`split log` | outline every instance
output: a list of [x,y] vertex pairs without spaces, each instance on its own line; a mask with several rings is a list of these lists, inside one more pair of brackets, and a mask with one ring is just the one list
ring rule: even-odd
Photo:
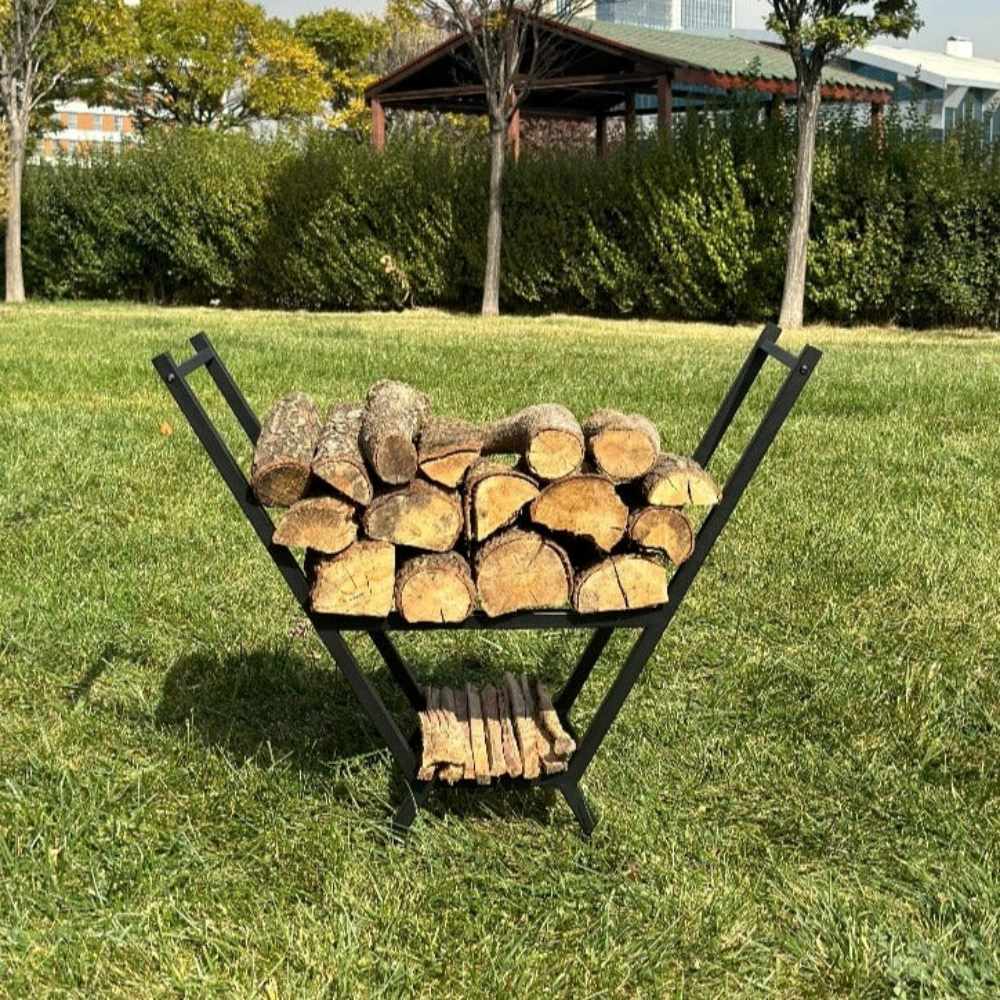
[[576,472],[581,466],[584,456],[584,439],[582,430],[573,414],[563,406],[551,403],[530,406],[509,417],[489,425],[485,430],[483,454],[514,453],[522,457],[529,472],[544,480],[555,480]]
[[476,582],[481,607],[488,616],[493,617],[521,610],[562,607],[567,603],[572,586],[572,569],[565,551],[554,542],[537,533],[512,528],[490,539],[479,552],[476,559]]
[[520,679],[526,714],[532,721],[538,755],[542,770],[547,774],[559,773],[567,770],[567,760],[555,752],[553,737],[539,724],[537,706],[532,688],[527,677],[522,676]]
[[251,471],[251,486],[258,501],[265,506],[288,507],[304,497],[308,485],[313,454],[320,431],[320,418],[315,403],[307,394],[297,392],[286,396],[276,402],[265,418],[255,448]]
[[656,427],[646,417],[639,414],[627,414],[611,409],[603,409],[595,412],[585,421],[582,428],[587,446],[587,452],[597,471],[607,476],[614,482],[625,482],[644,476],[652,469],[660,450],[660,438]]
[[334,405],[329,410],[318,440],[312,462],[312,474],[333,488],[336,492],[361,505],[367,505],[373,499],[373,487],[360,448],[359,440],[364,410],[362,404],[354,402]]
[[470,541],[481,542],[500,529],[509,525],[515,520],[520,510],[539,495],[537,483],[528,475],[499,462],[482,459],[474,464],[469,470],[465,480],[464,489],[465,524],[466,536]]
[[694,532],[691,522],[683,512],[672,507],[651,507],[634,511],[629,517],[628,537],[641,547],[664,552],[675,565],[680,565],[692,555],[694,546]]
[[614,486],[605,476],[590,474],[572,476],[549,484],[531,504],[530,513],[532,521],[552,531],[563,532],[588,539],[605,552],[610,551],[624,536],[629,510],[618,496]]
[[363,616],[386,617],[392,610],[395,579],[395,550],[393,545],[384,541],[363,540],[355,542],[337,555],[316,558],[312,563],[313,575],[311,602],[314,612]]
[[437,710],[440,704],[441,696],[440,689],[427,687],[425,691],[426,706],[418,715],[421,732],[421,765],[416,775],[419,780],[428,781],[433,780],[440,752],[441,735],[439,729]]
[[479,457],[483,442],[483,432],[480,427],[461,420],[432,419],[423,425],[419,435],[417,460],[420,471],[428,478],[440,484],[453,489],[461,483],[469,468]]
[[573,595],[573,606],[579,613],[588,613],[632,609],[659,605],[667,602],[667,575],[665,566],[650,557],[633,554],[622,554],[612,556],[579,573]]
[[689,504],[697,506],[712,506],[721,500],[721,492],[711,475],[691,458],[669,454],[661,454],[653,467],[643,480],[642,487],[647,502],[655,506],[680,507]]
[[353,506],[335,497],[324,496],[304,499],[295,503],[282,518],[273,536],[273,542],[281,546],[308,548],[324,554],[334,554],[343,550],[357,539],[357,530]]
[[457,495],[420,480],[415,480],[404,487],[375,498],[365,511],[363,519],[364,530],[369,537],[392,542],[396,544],[437,552],[444,552],[453,548],[460,536],[463,523],[462,509]]
[[554,750],[557,754],[566,757],[573,753],[576,748],[575,741],[564,728],[552,702],[550,695],[541,682],[535,680],[535,697],[537,713],[542,726],[552,738]]
[[499,702],[497,689],[491,685],[486,685],[481,692],[481,700],[486,731],[486,738],[489,761],[489,773],[491,777],[500,777],[508,774],[503,749],[503,736],[499,710]]
[[514,778],[521,777],[523,773],[523,764],[519,752],[511,714],[510,702],[504,686],[502,684],[497,690],[498,713],[500,722],[503,759],[507,774]]
[[445,736],[442,742],[443,754],[447,757],[442,762],[443,766],[438,770],[438,777],[452,785],[465,776],[465,764],[468,748],[467,725],[462,722],[460,704],[464,702],[461,691],[456,692],[448,687],[442,690],[440,712]]
[[463,755],[463,768],[461,777],[467,780],[475,780],[476,776],[475,761],[471,742],[470,719],[468,698],[464,689],[460,689],[455,692],[455,708]]
[[369,391],[362,420],[359,442],[363,454],[378,477],[385,483],[396,485],[410,482],[417,473],[417,452],[415,444],[422,424],[430,410],[429,401],[424,394],[403,383],[390,380],[382,380],[374,384]]
[[468,706],[470,739],[474,761],[475,777],[478,784],[489,784],[491,780],[489,756],[486,739],[486,730],[482,706],[479,692],[472,684],[466,684],[466,695]]
[[396,573],[395,607],[407,622],[459,622],[468,617],[475,607],[476,591],[468,563],[457,551],[412,557]]
[[504,680],[511,711],[511,715],[523,769],[523,777],[530,779],[540,776],[541,764],[538,751],[536,729],[533,718],[528,715],[522,687],[519,679],[507,671],[504,675]]

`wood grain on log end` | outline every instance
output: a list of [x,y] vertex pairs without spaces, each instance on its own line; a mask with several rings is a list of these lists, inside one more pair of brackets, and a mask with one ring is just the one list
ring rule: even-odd
[[449,488],[455,488],[461,483],[469,468],[479,457],[483,441],[483,432],[481,428],[465,421],[438,419],[430,419],[421,429],[418,445],[418,464],[421,472],[428,478]]
[[311,605],[314,611],[321,613],[385,617],[392,611],[395,580],[395,547],[388,542],[373,540],[356,541],[337,555],[317,557],[312,563]]
[[512,528],[491,538],[478,553],[476,560],[476,583],[481,607],[488,616],[493,617],[521,610],[564,607],[569,597],[572,587],[573,574],[567,555],[559,545],[539,534]]
[[664,552],[675,565],[680,565],[692,555],[694,547],[694,529],[688,517],[680,510],[670,507],[656,507],[650,506],[633,512],[630,516],[628,530],[629,538],[641,547]]
[[255,447],[250,480],[251,487],[258,501],[265,506],[288,507],[304,497],[309,483],[312,458],[320,432],[320,416],[315,404],[309,396],[296,391],[278,400],[265,417]]
[[547,485],[531,505],[530,514],[532,521],[552,531],[569,533],[575,536],[588,539],[604,551],[610,551],[624,536],[629,510],[618,496],[614,486],[608,478],[599,475],[585,474],[572,476]]
[[393,542],[397,544],[435,552],[449,551],[459,539],[463,524],[462,508],[457,495],[417,479],[404,487],[376,497],[365,511],[363,519],[364,530],[369,537]]
[[573,597],[573,606],[579,613],[594,613],[607,611],[628,610],[661,605],[667,601],[667,574],[665,566],[658,560],[647,556],[632,554],[613,555],[578,574]]
[[717,504],[721,499],[721,491],[710,474],[691,458],[669,454],[661,454],[652,469],[643,480],[642,486],[647,502],[654,506],[680,507],[688,505],[709,506]]
[[529,475],[498,462],[484,459],[475,463],[469,470],[464,483],[464,500],[466,536],[472,541],[481,542],[515,520],[520,510],[539,495],[538,485]]
[[531,473],[545,480],[556,480],[579,470],[584,457],[584,440],[583,433],[573,414],[565,406],[549,403],[530,406],[509,417],[491,424],[485,430],[483,454],[507,453],[521,455]]
[[597,470],[619,484],[644,476],[653,467],[660,449],[660,436],[654,424],[641,414],[628,414],[615,410],[603,409],[595,412],[585,421],[582,428],[586,439],[588,454]]
[[334,554],[341,551],[355,541],[357,536],[357,526],[352,505],[335,497],[313,497],[298,501],[284,514],[273,535],[273,542],[281,546],[308,548],[324,554]]
[[460,622],[471,614],[475,606],[476,590],[467,561],[457,551],[420,556],[409,559],[397,572],[395,591],[396,608],[403,618],[410,622]]

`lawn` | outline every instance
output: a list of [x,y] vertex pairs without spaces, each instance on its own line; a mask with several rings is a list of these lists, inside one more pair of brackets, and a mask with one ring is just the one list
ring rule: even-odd
[[[272,997],[994,996],[1000,993],[1000,532],[1000,342],[996,338],[813,329],[824,359],[584,782],[602,822],[586,843],[561,798],[546,792],[434,797],[403,847],[385,834],[395,787],[388,755],[297,613],[281,582],[148,363],[158,351],[184,356],[187,335],[206,329],[258,410],[291,386],[309,388],[321,401],[357,397],[377,376],[403,377],[432,393],[439,411],[491,418],[532,400],[560,399],[581,415],[605,403],[650,413],[673,450],[691,450],[754,337],[756,330],[562,318],[480,321],[434,313],[346,316],[40,304],[0,313],[0,523],[0,995]],[[537,668],[554,688],[576,657],[583,635],[459,634],[399,638],[421,676],[447,679]],[[613,641],[577,714],[582,723],[627,645]],[[745,413],[717,457],[724,474],[752,424]],[[377,670],[367,642],[357,641],[365,665]]]

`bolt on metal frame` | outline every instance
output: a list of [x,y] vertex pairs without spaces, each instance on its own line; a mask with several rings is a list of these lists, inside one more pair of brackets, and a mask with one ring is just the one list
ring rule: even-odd
[[[342,633],[366,632],[414,712],[425,708],[424,691],[390,639],[390,633],[453,629],[511,630],[582,629],[594,630],[577,664],[554,701],[559,716],[578,744],[565,772],[528,779],[504,779],[497,784],[512,786],[549,786],[560,790],[585,835],[591,834],[597,822],[579,785],[586,771],[766,453],[823,354],[809,344],[796,356],[776,344],[781,329],[769,323],[756,341],[692,457],[706,468],[768,357],[785,366],[789,371],[727,480],[720,503],[711,509],[698,531],[692,556],[675,571],[668,585],[668,602],[655,608],[584,615],[571,610],[530,611],[490,619],[480,611],[458,624],[408,623],[397,612],[381,619],[316,613],[310,608],[308,580],[302,567],[289,548],[273,544],[274,525],[267,511],[255,500],[247,478],[187,380],[190,373],[204,367],[249,440],[255,445],[261,424],[207,336],[200,333],[189,340],[196,353],[179,364],[167,353],[154,357],[153,364],[308,619],[390,751],[403,776],[407,791],[392,821],[397,830],[406,832],[434,784],[416,778],[420,762],[419,731],[408,739],[358,663]],[[571,711],[616,628],[638,630],[638,636],[585,731],[578,738],[570,720]],[[494,787],[467,783],[470,790]]]

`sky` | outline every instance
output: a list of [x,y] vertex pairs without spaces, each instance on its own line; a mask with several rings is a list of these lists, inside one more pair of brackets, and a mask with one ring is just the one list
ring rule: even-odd
[[[914,48],[942,50],[948,35],[961,35],[974,39],[976,56],[1000,59],[1000,2],[996,0],[923,0],[920,4],[921,15],[926,24],[925,28],[906,42],[891,42]],[[360,12],[382,12],[385,0],[258,0],[271,14],[288,18],[309,11],[335,7]],[[766,0],[737,0],[737,26],[741,28],[760,28],[768,7]]]

